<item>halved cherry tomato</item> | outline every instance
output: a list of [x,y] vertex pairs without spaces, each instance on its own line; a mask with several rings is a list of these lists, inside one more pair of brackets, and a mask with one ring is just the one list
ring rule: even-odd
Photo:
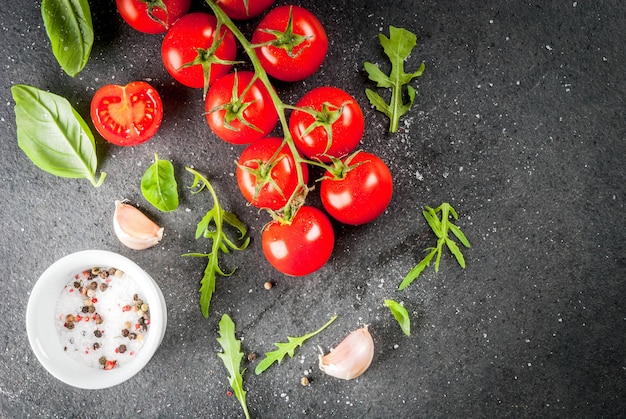
[[253,33],[252,40],[253,45],[260,45],[255,49],[260,62],[267,73],[277,79],[290,82],[302,80],[316,72],[325,59],[328,47],[328,40],[326,32],[317,17],[307,10],[298,6],[278,6],[270,11],[261,21]]
[[250,85],[255,73],[249,71],[242,71],[224,75],[211,85],[205,103],[206,116],[209,127],[219,137],[225,141],[236,144],[246,144],[265,137],[273,130],[278,121],[278,115],[273,102],[264,84],[258,78]]
[[329,156],[340,158],[345,156],[357,147],[362,137],[365,125],[363,112],[357,101],[348,93],[338,88],[329,86],[324,86],[313,89],[304,95],[295,106],[302,108],[308,108],[312,113],[302,110],[294,110],[291,115],[289,123],[291,133],[298,150],[307,157],[317,159],[323,162],[330,162]]
[[370,153],[358,152],[343,160],[344,167],[335,179],[332,173],[326,172],[320,186],[320,195],[324,209],[335,219],[345,224],[358,225],[373,221],[385,211],[391,201],[393,189],[392,175],[384,162],[378,157]]
[[262,233],[262,247],[265,257],[272,266],[284,274],[292,276],[303,276],[312,273],[320,268],[330,259],[334,246],[334,230],[327,216],[317,208],[309,206],[301,206],[290,223],[283,224],[279,221],[275,220],[266,225]]
[[214,0],[231,19],[240,20],[246,20],[258,16],[266,10],[273,4],[275,0]]
[[216,35],[217,23],[215,16],[201,12],[194,12],[186,15],[181,18],[169,29],[162,42],[162,58],[165,67],[172,77],[185,86],[196,88],[206,88],[217,79],[229,71],[236,56],[236,43],[234,35],[226,26],[222,26],[215,45],[214,40]]
[[[243,150],[240,156],[236,173],[239,189],[248,202],[259,208],[265,208],[273,210],[280,210],[286,205],[287,201],[299,185],[295,159],[288,146],[283,144],[283,138],[270,137],[255,141]],[[308,182],[308,165],[301,163],[302,174],[304,183]]]
[[103,86],[97,90],[91,102],[91,117],[95,128],[102,137],[113,144],[123,146],[131,146],[140,144],[151,138],[157,131],[161,124],[163,115],[163,107],[161,99],[157,91],[149,84],[143,81],[136,81],[123,86],[111,84]]
[[141,32],[151,34],[156,34],[165,32],[171,25],[188,12],[190,8],[191,0],[116,0],[117,8],[122,18],[133,28]]

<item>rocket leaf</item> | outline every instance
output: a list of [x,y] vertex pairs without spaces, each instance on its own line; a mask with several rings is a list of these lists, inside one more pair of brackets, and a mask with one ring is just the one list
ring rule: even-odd
[[[364,66],[370,79],[376,82],[378,87],[392,89],[390,102],[388,103],[377,93],[370,89],[366,89],[366,94],[372,105],[379,111],[385,114],[390,120],[389,132],[397,132],[400,117],[407,113],[414,102],[416,93],[414,88],[409,84],[413,79],[422,75],[425,67],[423,62],[414,73],[406,73],[404,69],[404,63],[416,45],[416,35],[405,29],[389,26],[389,39],[383,34],[379,34],[379,39],[385,53],[391,61],[391,71],[389,75],[384,74],[377,65],[365,61]],[[409,102],[405,103],[403,99],[404,88],[405,84]]]
[[217,354],[224,364],[229,374],[229,383],[236,397],[244,411],[246,418],[250,418],[246,401],[246,392],[243,388],[243,374],[245,370],[240,370],[241,362],[244,354],[240,351],[241,342],[235,338],[235,325],[231,318],[225,313],[219,323],[219,333],[220,337],[216,339],[224,351]]
[[274,344],[279,348],[277,350],[269,352],[265,354],[266,357],[259,363],[255,369],[255,374],[258,375],[265,371],[268,368],[276,361],[279,365],[286,354],[293,358],[296,349],[301,346],[304,342],[322,331],[332,323],[337,317],[335,314],[327,323],[317,330],[299,337],[288,337],[288,342],[279,342]]

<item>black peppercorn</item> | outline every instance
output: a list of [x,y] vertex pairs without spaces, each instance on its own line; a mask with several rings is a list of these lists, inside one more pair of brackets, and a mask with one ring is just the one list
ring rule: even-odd
[[100,344],[97,342],[96,341],[93,345],[93,349],[96,350],[100,348]]
[[88,313],[89,311],[89,306],[83,306],[81,310],[84,313]]
[[98,329],[97,328],[94,332],[94,335],[99,338],[102,337],[102,332]]
[[137,338],[137,334],[133,332],[131,333],[129,333],[128,338],[131,340],[135,340]]
[[128,329],[122,329],[121,333],[123,337],[128,337],[130,333]]
[[93,290],[96,290],[98,286],[97,282],[96,281],[92,281],[89,285],[89,288]]
[[107,284],[103,282],[103,283],[100,284],[100,289],[101,291],[105,291],[106,290],[108,286]]
[[126,345],[122,344],[118,347],[118,349],[119,353],[123,353],[126,352],[127,348]]

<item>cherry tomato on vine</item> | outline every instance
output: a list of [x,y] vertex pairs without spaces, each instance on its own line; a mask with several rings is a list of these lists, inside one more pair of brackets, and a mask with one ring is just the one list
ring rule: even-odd
[[301,206],[290,223],[281,224],[277,219],[266,225],[262,233],[262,249],[267,260],[277,270],[287,275],[294,276],[302,276],[307,275],[321,268],[329,259],[333,251],[335,238],[333,228],[327,216],[317,208],[309,206]]
[[151,85],[142,81],[136,81],[123,86],[110,84],[103,86],[97,90],[91,102],[91,118],[95,128],[102,137],[113,144],[123,146],[131,146],[140,144],[151,138],[157,131],[160,126],[163,115],[163,107],[161,99],[158,93]]
[[265,86],[258,78],[251,84],[255,74],[250,71],[242,71],[227,74],[214,82],[209,89],[205,104],[207,122],[212,131],[219,137],[225,141],[236,144],[246,144],[265,137],[273,130],[278,121],[278,115],[272,99]]
[[171,25],[188,12],[190,8],[191,0],[116,0],[117,8],[122,18],[133,28],[141,32],[151,34],[156,34],[165,32]]
[[260,15],[272,5],[275,0],[216,0],[216,2],[221,8],[231,19],[240,20],[245,20],[253,18]]
[[316,72],[325,59],[328,47],[328,39],[324,28],[316,16],[304,8],[297,6],[278,6],[268,12],[256,28],[252,36],[252,45],[258,45],[256,52],[260,62],[267,73],[277,79],[290,82],[302,80]]
[[347,155],[357,147],[362,137],[365,125],[363,113],[358,103],[350,94],[336,87],[324,86],[315,88],[304,95],[295,106],[302,108],[308,108],[311,113],[303,110],[294,110],[291,115],[289,123],[290,131],[298,150],[309,159],[314,158],[327,163],[331,160],[328,156],[340,158]]
[[200,12],[188,13],[181,18],[169,29],[162,42],[162,58],[165,67],[172,77],[184,85],[193,88],[207,88],[214,81],[229,71],[236,56],[236,43],[234,35],[226,26],[222,26],[216,41],[217,19],[211,14]]
[[[254,142],[245,148],[240,156],[236,173],[237,180],[240,191],[247,201],[259,208],[265,208],[273,210],[280,210],[285,206],[289,198],[299,185],[295,159],[288,146],[283,143],[283,138],[269,137]],[[308,167],[305,163],[301,163],[302,177],[305,185],[308,180]],[[276,153],[280,148],[280,153]]]
[[336,180],[331,172],[326,172],[320,186],[320,195],[324,209],[335,219],[345,224],[358,225],[373,221],[385,211],[391,201],[393,189],[392,175],[384,162],[375,155],[364,152],[358,152],[342,160],[344,165]]

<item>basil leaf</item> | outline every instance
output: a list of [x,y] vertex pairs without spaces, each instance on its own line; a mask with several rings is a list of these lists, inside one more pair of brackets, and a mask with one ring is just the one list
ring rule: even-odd
[[94,33],[89,4],[87,0],[42,0],[41,11],[48,37],[51,43],[53,53],[58,62],[66,73],[73,77],[77,75],[86,65],[90,55],[94,39]]
[[15,109],[18,145],[36,166],[47,172],[57,176],[69,178],[86,178],[96,187],[100,186],[106,175],[103,171],[96,182],[97,157],[94,138],[91,131],[83,119],[65,98],[27,85],[14,85],[11,90],[16,103]]
[[146,171],[142,177],[141,182],[141,191],[146,200],[158,209],[164,212],[169,212],[177,209],[179,204],[178,189],[174,173],[174,168],[171,162],[167,160],[160,160],[155,153],[155,161]]
[[390,310],[405,335],[410,336],[410,318],[407,310],[399,303],[395,301],[390,299],[385,299],[384,303]]

